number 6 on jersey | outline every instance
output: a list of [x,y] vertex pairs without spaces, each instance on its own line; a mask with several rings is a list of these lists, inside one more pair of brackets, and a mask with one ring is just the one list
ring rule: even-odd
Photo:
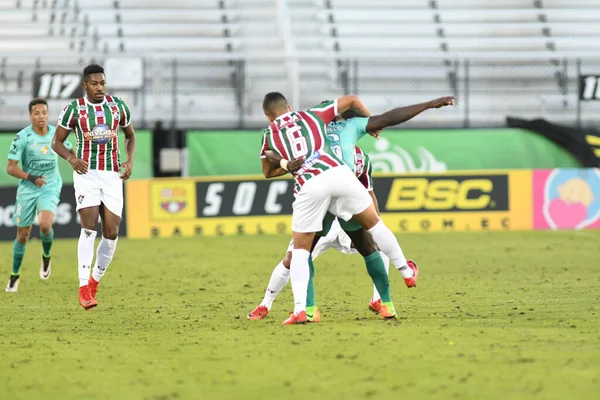
[[294,125],[287,129],[286,130],[286,135],[290,143],[293,158],[296,159],[307,155],[308,151],[308,145],[306,139],[301,132],[302,128],[298,125]]

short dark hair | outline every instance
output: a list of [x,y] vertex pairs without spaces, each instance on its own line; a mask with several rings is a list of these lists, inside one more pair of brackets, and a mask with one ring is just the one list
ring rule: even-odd
[[266,94],[263,100],[263,111],[267,114],[272,114],[275,108],[282,107],[287,107],[289,104],[287,100],[284,95],[279,92],[271,92]]
[[86,66],[83,71],[83,77],[84,81],[87,81],[87,77],[92,74],[100,73],[104,74],[104,68],[101,66],[97,64],[91,64],[87,66]]
[[42,104],[48,107],[48,104],[46,100],[42,98],[33,98],[29,103],[29,112],[31,115],[34,106],[37,105]]
[[359,115],[354,111],[350,109],[341,114],[341,117],[345,120],[357,117],[359,117]]

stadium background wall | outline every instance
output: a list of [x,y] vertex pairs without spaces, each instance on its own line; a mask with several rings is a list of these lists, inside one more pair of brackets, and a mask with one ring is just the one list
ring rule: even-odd
[[[417,172],[421,173],[466,170],[511,169],[576,168],[581,166],[571,154],[541,135],[520,129],[456,129],[452,130],[388,130],[382,139],[376,141],[365,138],[359,145],[369,154],[374,164],[374,170],[380,172]],[[186,134],[190,176],[248,175],[261,173],[260,163],[257,159],[257,152],[263,135],[260,131],[191,131]],[[153,161],[152,132],[140,129],[137,133],[137,147],[135,164],[132,179],[149,179],[153,177]],[[72,184],[72,171],[68,163],[61,159],[59,165],[64,184]],[[7,152],[16,133],[0,133],[0,148]],[[16,186],[17,180],[6,174],[5,168],[0,168],[0,186]],[[122,149],[124,138],[120,134],[120,144]]]
[[[59,204],[55,216],[54,230],[56,238],[74,238],[79,237],[80,231],[79,215],[76,211],[76,207],[74,189],[72,185],[64,185],[61,192]],[[0,241],[11,241],[15,239],[16,231],[12,221],[16,192],[16,187],[2,187],[0,190]],[[123,237],[127,235],[127,231],[126,204],[123,211],[123,216],[119,231],[119,236]],[[31,234],[31,238],[39,238],[39,229],[36,225],[32,230]],[[127,200],[126,190],[123,194]]]
[[[214,236],[276,234],[291,234],[292,181],[288,179],[265,180],[259,176],[233,176],[189,179],[164,179],[131,181],[127,183],[128,233],[129,238]],[[396,232],[508,230],[532,230],[532,170],[513,171],[503,170],[417,175],[378,174],[373,181],[383,219]]]

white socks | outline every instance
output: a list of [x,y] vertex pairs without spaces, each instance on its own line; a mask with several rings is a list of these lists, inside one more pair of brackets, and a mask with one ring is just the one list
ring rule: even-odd
[[302,249],[294,249],[292,252],[292,259],[290,269],[290,275],[294,300],[294,314],[296,315],[306,309],[307,290],[310,273],[308,261],[310,255],[309,251]]
[[94,255],[94,244],[97,233],[95,230],[81,229],[81,231],[78,243],[78,266],[79,286],[87,286],[89,278]]
[[413,276],[413,271],[408,266],[404,255],[396,238],[390,229],[380,220],[374,227],[369,230],[375,241],[379,246],[382,252],[386,254],[393,263],[395,267],[399,270],[404,278],[408,278]]
[[281,261],[274,269],[271,276],[264,298],[260,305],[267,307],[270,311],[273,302],[282,289],[286,286],[290,278],[290,270],[283,265],[283,261]]
[[107,268],[112,260],[117,244],[118,238],[113,240],[102,237],[97,249],[96,258],[96,263],[94,269],[93,267],[92,276],[96,281],[100,281],[101,277],[105,274]]
[[[382,251],[379,252],[384,264],[386,272],[389,276],[389,264],[390,260],[389,259]],[[377,301],[381,299],[380,295],[379,294],[375,285],[374,284],[374,289],[372,301],[376,302]]]

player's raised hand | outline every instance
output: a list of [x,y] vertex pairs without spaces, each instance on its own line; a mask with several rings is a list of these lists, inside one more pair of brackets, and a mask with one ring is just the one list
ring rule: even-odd
[[383,130],[379,130],[374,132],[369,132],[369,135],[373,136],[374,138],[378,140],[382,131]]
[[41,176],[36,179],[35,184],[38,188],[41,188],[42,186],[47,184],[47,182],[45,180],[46,177],[45,176]]
[[88,169],[88,163],[83,160],[79,158],[75,157],[72,157],[68,160],[75,172],[80,175],[87,173]]
[[446,96],[431,101],[430,104],[430,108],[440,108],[446,106],[454,105],[456,98],[455,96]]
[[121,164],[121,169],[123,170],[120,176],[121,179],[125,180],[129,179],[132,173],[133,165],[133,161],[131,160],[126,160],[125,162]]

